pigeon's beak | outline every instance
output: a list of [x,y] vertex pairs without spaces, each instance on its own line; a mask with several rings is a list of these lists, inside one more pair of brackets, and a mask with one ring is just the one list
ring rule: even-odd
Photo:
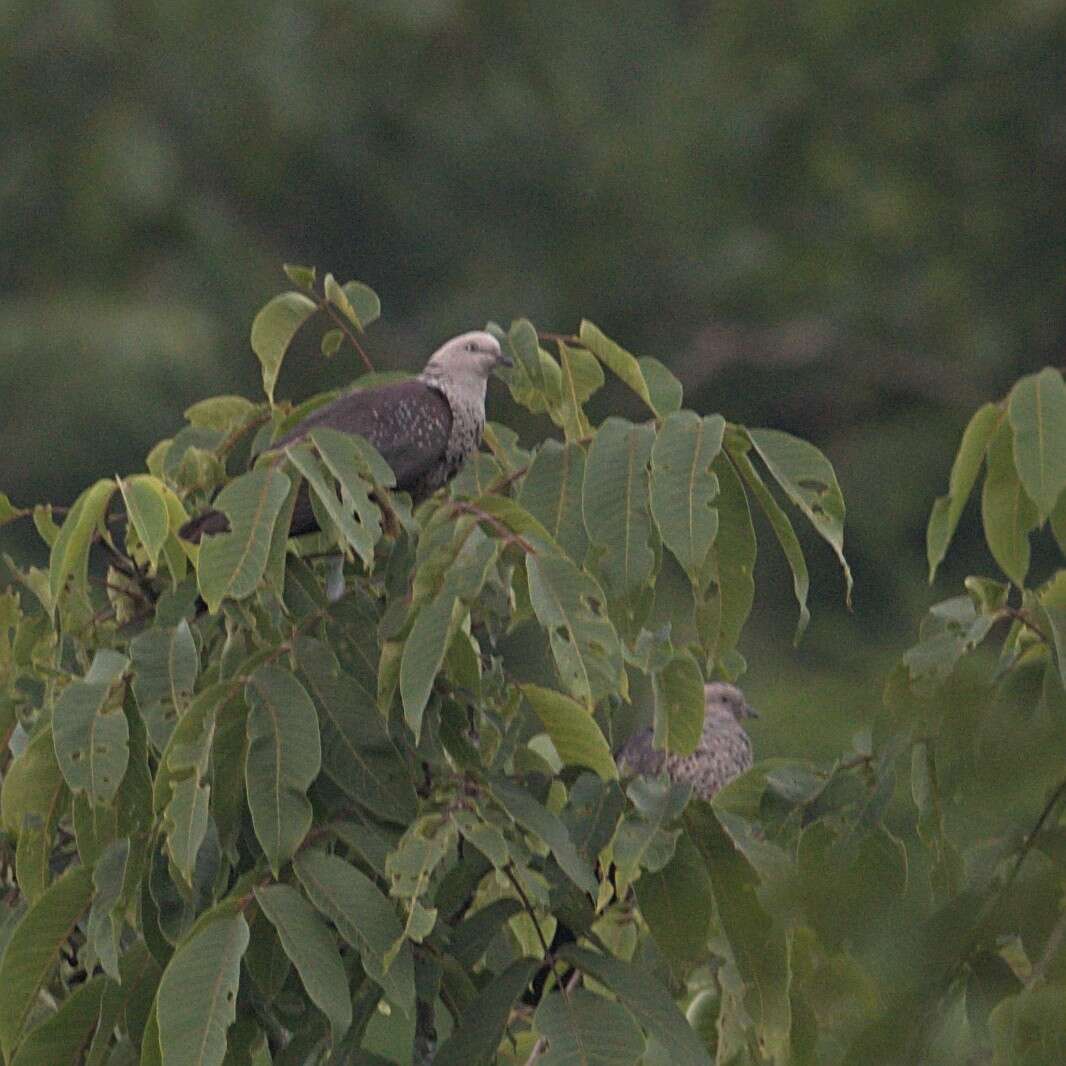
[[496,362],[497,367],[514,368],[514,362],[508,352],[501,347],[499,355]]
[[745,715],[746,717],[758,719],[760,716],[758,711],[749,703],[745,703]]

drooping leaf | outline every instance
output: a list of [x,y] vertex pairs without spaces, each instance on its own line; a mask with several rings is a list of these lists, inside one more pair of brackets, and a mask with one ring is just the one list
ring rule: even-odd
[[190,938],[178,947],[162,975],[155,1002],[162,1066],[222,1066],[227,1046],[227,1032],[235,1020],[241,960],[248,946],[249,930],[244,915],[223,904],[219,915],[208,917],[198,925]]
[[57,759],[68,786],[75,793],[85,792],[94,803],[110,803],[116,795],[127,767],[129,756],[129,733],[128,724],[120,703],[113,696],[111,683],[76,680],[64,689],[53,711],[53,735]]
[[586,350],[568,347],[564,342],[558,342],[561,377],[561,397],[559,407],[559,420],[568,441],[580,440],[589,434],[590,428],[588,419],[584,412],[583,405],[604,383],[604,376],[599,364],[593,355]]
[[548,845],[564,873],[581,889],[595,895],[597,884],[589,864],[579,856],[565,824],[555,814],[539,803],[528,792],[509,781],[497,780],[491,784],[491,794],[516,823]]
[[274,665],[262,665],[253,673],[244,691],[249,710],[247,725],[249,742],[246,759],[246,778],[248,802],[256,834],[275,874],[295,852],[311,825],[312,809],[306,793],[321,768],[320,732],[315,708],[305,689],[292,674]]
[[116,487],[112,479],[98,481],[79,496],[68,512],[51,550],[49,568],[49,591],[52,604],[56,604],[68,578],[74,575],[75,585],[83,597],[87,595],[87,569],[92,536],[103,516]]
[[1066,485],[1066,385],[1059,370],[1047,366],[1039,373],[1022,377],[1011,390],[1008,406],[1009,418],[1013,434],[1013,453],[1017,472],[1028,496],[1036,505],[1041,516],[1045,517],[1053,511]]
[[286,352],[299,327],[317,310],[316,304],[308,297],[298,292],[287,292],[274,297],[256,315],[251,328],[250,343],[261,364],[264,389],[269,400],[273,404],[274,387]]
[[582,343],[591,351],[617,376],[642,399],[656,416],[665,416],[670,410],[657,410],[640,365],[636,358],[605,335],[591,322],[584,320],[580,323],[579,336]]
[[514,1003],[532,979],[540,963],[532,959],[518,959],[493,980],[467,1007],[461,1014],[452,1035],[441,1045],[434,1058],[434,1066],[489,1066],[494,1060]]
[[585,452],[581,446],[573,443],[564,445],[549,439],[538,450],[523,480],[518,497],[519,503],[538,519],[562,550],[579,566],[584,560],[588,544],[588,536],[584,525],[582,499],[585,470]]
[[746,435],[771,474],[792,502],[805,514],[816,530],[836,552],[846,583],[846,601],[850,606],[853,578],[843,551],[845,504],[833,467],[820,450],[808,442],[781,431],[770,429],[749,429]]
[[1029,569],[1030,553],[1029,534],[1039,523],[1038,509],[1029,497],[1018,475],[1014,460],[1011,427],[1004,420],[993,438],[987,453],[987,472],[982,493],[982,518],[987,544],[994,558],[1004,573],[1018,586],[1023,586]]
[[583,491],[583,514],[590,539],[602,552],[596,566],[603,579],[605,590],[612,599],[630,596],[640,591],[650,581],[655,563],[655,553],[652,547],[647,468],[655,438],[654,429],[648,425],[636,425],[612,416],[601,425],[589,448]]
[[255,897],[264,913],[276,930],[284,950],[295,966],[310,999],[329,1019],[333,1044],[343,1038],[352,1021],[352,1010],[347,978],[332,934],[305,899],[293,888],[283,883],[255,887]]
[[455,613],[460,609],[459,601],[446,587],[420,609],[404,646],[400,665],[399,680],[405,720],[417,739],[421,735],[422,717],[435,680],[443,662],[451,632]]
[[700,1040],[666,990],[653,973],[640,966],[569,944],[559,950],[559,957],[589,975],[612,991],[635,1018],[645,1032],[659,1042],[669,1055],[669,1061],[677,1066],[710,1066],[710,1059]]
[[1002,413],[997,404],[987,403],[978,409],[965,429],[950,473],[948,494],[935,500],[927,530],[927,554],[930,584],[935,578],[936,572],[952,540],[960,518],[974,486],[989,444],[1001,420]]
[[4,775],[0,795],[0,821],[6,831],[16,837],[22,832],[28,817],[47,822],[51,811],[59,805],[58,797],[66,791],[65,781],[56,758],[51,727],[46,726],[34,735],[23,751],[10,763]]
[[717,535],[708,553],[700,583],[707,590],[697,599],[697,619],[703,644],[711,660],[719,664],[734,651],[754,600],[754,568],[756,556],[756,540],[747,497],[739,477],[729,459],[723,454],[715,461],[714,468],[719,484],[719,495],[715,501],[720,521]]
[[60,951],[78,921],[88,909],[92,895],[91,873],[86,867],[76,866],[69,869],[49,887],[25,914],[15,928],[0,959],[0,1042],[0,1049],[9,1062],[40,989],[57,963]]
[[97,974],[75,989],[59,1006],[57,1011],[30,1031],[20,1045],[10,1066],[58,1066],[79,1061],[80,1052],[87,1046],[100,1017],[101,1002],[107,990],[114,987],[111,981],[102,974]]
[[160,751],[165,747],[179,715],[186,710],[191,700],[200,666],[199,652],[187,621],[183,619],[175,627],[158,626],[145,630],[131,641],[129,647],[133,668],[132,687],[152,744]]
[[699,583],[701,573],[718,528],[718,514],[713,502],[718,493],[718,480],[711,467],[720,450],[726,421],[719,415],[700,417],[690,410],[667,416],[656,437],[651,456],[650,498],[652,511],[664,543],[674,554],[694,585]]
[[711,882],[702,858],[687,833],[682,833],[677,839],[673,856],[661,870],[644,872],[634,886],[640,911],[660,949],[670,958],[682,964],[698,962],[705,957],[714,911],[714,899]]
[[231,531],[204,538],[199,551],[198,582],[200,593],[213,614],[225,596],[240,600],[254,591],[265,572],[276,519],[289,494],[291,480],[278,470],[263,466],[229,482],[215,501],[214,507],[226,513]]
[[533,1025],[536,1032],[547,1040],[549,1046],[539,1061],[545,1066],[627,1066],[638,1062],[645,1051],[645,1040],[632,1014],[622,1005],[582,988],[577,988],[567,992],[560,992],[543,998],[534,1016]]
[[662,362],[652,356],[640,356],[637,361],[647,385],[653,408],[663,418],[681,409],[683,399],[683,388],[681,383]]
[[526,559],[530,599],[538,620],[548,632],[552,652],[561,678],[571,694],[591,707],[603,696],[616,692],[625,684],[620,641],[606,611],[603,592],[592,578],[564,557],[541,553]]
[[564,764],[585,766],[593,770],[604,779],[617,779],[617,769],[606,740],[598,725],[583,705],[558,692],[531,683],[519,687],[541,720]]
[[690,755],[695,749],[702,733],[705,706],[703,677],[696,662],[688,653],[680,653],[673,656],[662,669],[654,672],[652,678],[655,703],[655,716],[654,747],[680,755]]
[[169,514],[164,485],[152,475],[136,475],[127,479],[115,478],[122,494],[128,515],[153,567],[157,564],[159,555],[170,533]]
[[416,796],[407,766],[385,729],[376,707],[374,695],[367,691],[351,676],[342,672],[327,647],[306,637],[298,645],[299,665],[321,710],[323,770],[345,793],[381,818],[406,824],[414,818],[417,808]]
[[807,598],[809,590],[809,576],[804,555],[789,518],[772,495],[746,455],[738,450],[730,453],[734,465],[763,510],[792,570],[795,597],[799,606],[799,616],[794,641],[799,642],[810,620]]
[[[312,847],[300,853],[294,861],[295,871],[310,900],[321,913],[335,924],[342,937],[360,952],[363,965],[371,979],[381,986],[390,1000],[406,1014],[413,1018],[415,997],[413,958],[410,945],[405,942],[397,954],[394,950],[404,932],[393,905],[367,876],[344,860]],[[391,952],[395,956],[386,968],[385,961]]]

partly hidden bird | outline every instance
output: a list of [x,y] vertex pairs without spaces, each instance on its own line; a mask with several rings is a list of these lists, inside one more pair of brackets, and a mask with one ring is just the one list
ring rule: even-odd
[[739,688],[725,682],[711,682],[704,685],[704,722],[700,739],[694,751],[687,755],[668,753],[653,746],[653,733],[651,729],[641,730],[629,739],[618,754],[618,764],[623,774],[655,775],[664,772],[674,783],[690,783],[696,796],[708,801],[727,784],[751,768],[753,764],[753,751],[750,738],[741,723],[745,719],[757,716],[757,712],[750,706]]
[[[324,427],[363,437],[383,456],[395,475],[397,490],[410,493],[416,505],[456,476],[466,459],[479,448],[484,430],[487,379],[494,368],[514,365],[493,334],[475,330],[450,339],[432,354],[423,371],[414,379],[367,389],[356,389],[314,410],[269,448],[276,450],[301,441],[314,429]],[[191,519],[181,530],[181,537],[198,543],[203,536],[228,531],[230,523],[221,511],[209,510]],[[290,528],[290,536],[311,532],[319,529],[306,484],[300,490]]]

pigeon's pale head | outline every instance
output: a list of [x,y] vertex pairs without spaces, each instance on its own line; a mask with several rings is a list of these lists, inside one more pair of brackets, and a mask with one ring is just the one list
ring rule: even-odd
[[729,712],[733,717],[739,721],[746,718],[758,717],[756,710],[748,703],[740,689],[731,684],[723,682],[711,682],[704,685],[705,705],[708,712],[715,710],[724,710]]
[[426,366],[424,373],[432,377],[470,377],[484,381],[497,366],[512,366],[510,358],[503,352],[498,341],[492,334],[482,331],[472,331],[453,338],[440,347],[431,357]]

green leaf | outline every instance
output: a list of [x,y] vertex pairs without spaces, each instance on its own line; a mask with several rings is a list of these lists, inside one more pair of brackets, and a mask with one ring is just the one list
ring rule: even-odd
[[700,583],[707,590],[697,598],[697,618],[703,643],[711,661],[719,664],[734,651],[754,602],[754,570],[757,546],[747,497],[740,479],[728,457],[723,454],[715,461],[714,468],[719,484],[719,495],[716,502],[719,519],[718,533],[709,551]]
[[602,424],[589,448],[583,491],[583,513],[590,540],[603,551],[597,562],[608,595],[613,599],[631,596],[649,584],[655,564],[649,503],[647,468],[655,438],[654,429],[649,425],[639,426],[612,416]]
[[689,654],[681,653],[672,657],[663,668],[652,675],[655,704],[655,717],[654,746],[681,756],[692,754],[702,735],[705,706],[703,677],[695,660]]
[[112,688],[111,683],[92,683],[75,680],[61,694],[53,713],[53,735],[57,759],[68,786],[75,793],[85,792],[94,803],[110,803],[116,795],[127,767],[129,756],[129,735],[128,724],[119,702],[108,698]]
[[18,1043],[22,1029],[38,996],[38,992],[57,964],[60,951],[76,924],[88,909],[92,895],[91,873],[86,867],[76,866],[69,869],[47,889],[25,914],[15,928],[0,960],[0,1037],[0,1048],[8,1062]]
[[[395,484],[395,476],[379,453],[363,438],[320,426],[311,433],[310,437],[326,465],[347,494],[345,501],[349,508],[353,508],[362,526],[369,534],[371,546],[380,537],[380,509],[370,498],[369,493],[375,481],[378,485],[391,486]],[[360,554],[368,568],[372,567],[373,557],[372,550]]]
[[583,410],[583,404],[604,384],[604,376],[599,364],[593,355],[586,350],[570,347],[560,341],[558,345],[560,356],[561,382],[561,399],[558,410],[559,420],[568,441],[579,440],[587,436],[590,431],[588,419]]
[[165,747],[178,716],[185,712],[191,700],[200,665],[199,654],[188,623],[184,619],[173,627],[155,627],[144,631],[130,642],[129,649],[133,667],[133,690],[151,741],[159,751]]
[[249,807],[255,832],[275,874],[295,852],[311,825],[312,809],[306,793],[321,768],[320,735],[316,710],[305,689],[288,671],[274,665],[262,665],[251,676],[245,689],[245,696],[249,709],[247,725],[249,742],[246,759],[246,778]]
[[9,497],[4,493],[0,492],[0,526],[31,513],[30,509],[26,508],[17,508],[11,502]]
[[977,410],[966,427],[950,473],[948,495],[937,498],[930,516],[926,537],[930,584],[933,580],[952,540],[960,518],[974,486],[989,444],[999,425],[1002,413],[997,404],[987,403]]
[[579,856],[569,832],[564,823],[554,814],[535,800],[526,790],[508,781],[498,780],[491,783],[490,790],[494,798],[517,824],[547,844],[563,872],[582,890],[594,895],[597,890],[597,883],[589,864]]
[[1066,987],[1057,982],[1046,986],[1030,988],[1021,993],[1004,997],[993,1009],[988,1020],[994,1048],[993,1066],[1046,1066],[1066,1060]]
[[328,358],[336,354],[343,342],[344,336],[343,331],[339,329],[330,329],[322,336],[320,347],[322,354]]
[[[409,944],[405,942],[397,955],[395,949],[404,932],[393,905],[367,876],[343,859],[318,849],[306,849],[294,859],[294,870],[311,902],[327,918],[335,924],[340,935],[359,952],[366,972],[384,991],[391,1001],[410,1017],[414,1016],[415,996],[413,955]],[[396,955],[387,968],[384,960],[391,954]]]
[[446,587],[419,610],[404,646],[400,666],[400,690],[405,719],[417,741],[421,733],[422,717],[436,678],[444,659],[450,637],[454,615],[460,607],[458,599]]
[[845,504],[833,467],[821,451],[808,442],[777,430],[767,429],[748,429],[747,436],[774,478],[789,498],[805,515],[819,534],[834,549],[844,575],[846,584],[846,602],[850,607],[853,578],[843,550]]
[[151,475],[137,475],[127,479],[115,478],[122,494],[129,517],[153,567],[157,565],[159,555],[170,533],[169,516],[164,484]]
[[265,574],[275,521],[290,491],[291,480],[279,471],[264,466],[235,479],[225,487],[213,504],[226,514],[230,525],[230,532],[206,537],[200,547],[198,573],[199,590],[211,613],[216,613],[224,596],[241,599],[254,591]]
[[1029,497],[1018,476],[1013,455],[1013,440],[1010,426],[1004,421],[994,436],[987,453],[987,472],[982,494],[982,520],[989,549],[1000,568],[1017,586],[1023,586],[1029,568],[1030,554],[1029,533],[1039,524],[1039,514],[1036,506]]
[[682,833],[676,841],[674,854],[668,863],[658,871],[645,871],[634,885],[640,911],[660,949],[671,959],[682,964],[699,962],[706,957],[714,910],[714,899],[710,877],[698,850],[687,833]]
[[1066,384],[1057,368],[1046,367],[1038,373],[1021,378],[1011,390],[1008,407],[1010,424],[1013,432],[1014,458],[1018,474],[1029,498],[1036,504],[1041,516],[1045,517],[1053,511],[1066,485]]
[[382,819],[406,824],[413,820],[417,811],[417,799],[407,765],[389,736],[377,711],[375,697],[352,677],[342,672],[327,646],[303,637],[296,646],[298,663],[321,710],[323,770],[347,795]]
[[711,880],[718,917],[741,976],[750,987],[756,990],[754,1021],[759,1044],[770,1061],[784,1063],[789,1061],[792,1020],[790,997],[792,979],[788,938],[780,924],[764,908],[757,895],[760,878],[709,804],[697,802],[689,805],[684,816],[689,834],[702,855]]
[[683,400],[683,388],[681,383],[663,363],[653,357],[643,356],[638,359],[638,364],[645,379],[653,407],[662,418],[680,410]]
[[434,1066],[489,1066],[494,1061],[515,1001],[529,984],[540,965],[540,961],[529,959],[518,959],[491,981],[463,1010],[452,1034],[440,1047],[433,1060]]
[[251,328],[250,343],[261,364],[264,389],[271,405],[274,401],[274,389],[284,356],[294,336],[301,326],[317,309],[315,302],[301,293],[287,292],[272,298],[256,315]]
[[351,1001],[346,974],[332,934],[305,899],[292,887],[282,884],[255,887],[255,896],[264,913],[276,930],[286,953],[295,966],[310,1000],[329,1018],[332,1042],[336,1044],[345,1035],[352,1021]]
[[656,416],[665,416],[670,410],[661,410],[656,407],[640,364],[637,359],[605,335],[591,322],[584,320],[580,323],[579,336],[582,343],[591,351],[617,376],[640,397]]
[[87,597],[87,569],[92,536],[105,513],[116,486],[112,480],[99,480],[79,496],[68,512],[60,532],[51,549],[49,568],[49,592],[53,605],[57,603],[60,593],[71,575],[75,577],[75,585],[83,597]]
[[246,424],[262,409],[241,395],[219,395],[202,400],[185,409],[184,416],[191,425],[223,432],[229,432]]
[[617,779],[617,768],[606,740],[598,725],[583,705],[556,691],[531,684],[518,686],[541,720],[564,764],[585,766],[595,771],[603,779]]
[[221,1066],[226,1054],[228,1029],[235,1021],[241,960],[248,946],[249,928],[242,913],[232,913],[232,907],[226,904],[222,915],[209,917],[195,928],[192,936],[175,951],[162,976],[155,1001],[162,1066]]
[[614,627],[606,613],[603,593],[594,580],[564,557],[541,553],[526,559],[530,599],[539,622],[548,632],[551,650],[564,685],[574,697],[591,707],[603,696],[619,692],[625,685],[620,641]]
[[517,502],[539,521],[564,552],[579,566],[584,560],[588,544],[588,537],[584,524],[582,498],[586,461],[584,449],[576,444],[564,444],[548,439],[537,451],[522,482]]
[[809,576],[804,555],[789,518],[772,495],[746,455],[738,450],[729,453],[737,470],[755,497],[767,518],[788,562],[793,575],[794,592],[799,608],[799,617],[794,642],[798,643],[810,620],[807,598],[809,590]]
[[102,999],[109,988],[114,989],[113,983],[106,976],[98,974],[90,978],[70,994],[59,1006],[57,1011],[30,1031],[20,1045],[10,1066],[52,1066],[80,1061],[80,1053],[87,1046],[99,1019]]
[[700,1040],[666,990],[654,975],[643,967],[568,944],[557,952],[560,958],[592,977],[613,992],[634,1017],[648,1035],[655,1038],[665,1049],[673,1066],[710,1066],[710,1059]]
[[316,271],[314,267],[308,267],[295,264],[283,264],[283,269],[286,275],[292,283],[304,289],[309,290],[313,288],[316,275]]
[[543,997],[532,1020],[536,1032],[548,1041],[548,1049],[539,1061],[544,1066],[625,1066],[639,1062],[644,1053],[646,1041],[632,1014],[619,1004],[582,988],[577,988],[567,992],[560,992]]
[[49,822],[57,808],[63,805],[61,799],[67,790],[56,756],[51,726],[45,726],[34,735],[26,747],[6,768],[0,792],[0,821],[5,831],[17,837],[23,830],[28,819],[35,819],[43,823]]
[[713,502],[718,493],[718,480],[711,467],[721,450],[725,421],[719,414],[701,418],[690,410],[672,414],[665,420],[656,437],[651,456],[650,498],[652,511],[664,543],[676,557],[694,585],[699,585],[701,573],[718,528],[718,514]]
[[362,331],[381,316],[381,304],[378,295],[368,286],[358,281],[350,281],[343,284],[341,288],[350,306],[356,315],[358,328]]

